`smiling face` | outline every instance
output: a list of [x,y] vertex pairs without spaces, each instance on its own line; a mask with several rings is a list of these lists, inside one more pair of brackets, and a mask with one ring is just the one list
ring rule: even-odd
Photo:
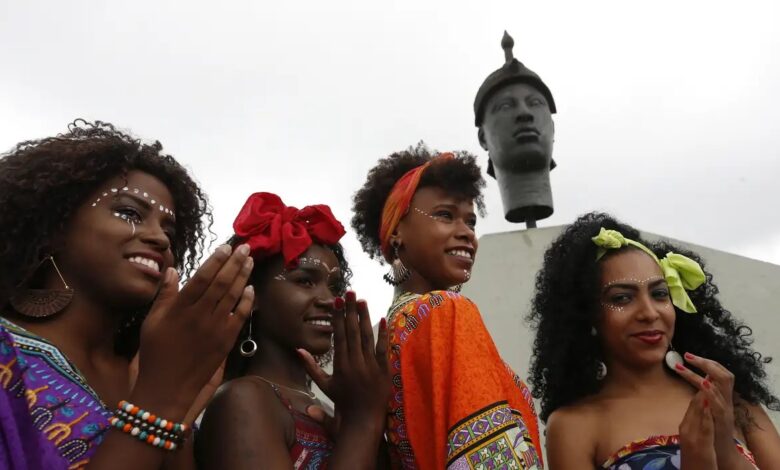
[[256,309],[253,314],[253,330],[259,336],[263,336],[287,349],[303,348],[315,355],[322,355],[330,350],[333,331],[331,324],[331,313],[335,296],[342,290],[343,275],[339,268],[339,262],[333,251],[328,248],[314,244],[298,259],[295,267],[284,269],[282,257],[278,255],[264,262],[265,266],[254,283],[256,291]]
[[524,83],[512,83],[497,90],[488,100],[485,107],[484,120],[478,135],[482,147],[488,151],[492,162],[496,169],[513,172],[520,172],[547,169],[551,166],[554,131],[554,126],[549,106],[542,93],[532,86]]
[[409,211],[399,223],[394,239],[400,240],[401,246],[399,253],[404,265],[412,271],[412,276],[418,280],[423,291],[442,290],[465,282],[469,279],[476,254],[478,245],[475,233],[476,219],[473,200],[456,197],[437,187],[422,187],[414,194]]
[[134,309],[150,304],[160,287],[163,271],[174,264],[171,248],[171,240],[174,234],[174,200],[167,187],[158,179],[146,173],[135,170],[109,180],[80,206],[69,221],[63,241],[63,251],[54,254],[66,280],[74,289],[77,295],[87,295],[97,300],[126,309]]
[[669,295],[669,291],[658,263],[647,254],[637,249],[625,249],[604,258],[601,264],[601,274],[600,295],[601,315],[599,332],[608,363],[620,362],[635,367],[647,367],[662,362],[671,342],[675,325],[675,311]]

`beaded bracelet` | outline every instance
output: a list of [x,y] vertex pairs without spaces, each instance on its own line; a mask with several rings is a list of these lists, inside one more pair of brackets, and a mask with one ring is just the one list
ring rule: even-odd
[[113,417],[109,421],[110,425],[134,437],[151,445],[168,450],[175,450],[185,438],[185,434],[189,429],[187,425],[182,423],[176,423],[161,418],[122,399]]
[[115,417],[124,422],[140,429],[140,431],[145,431],[148,433],[152,433],[157,436],[164,439],[168,439],[178,443],[182,440],[182,436],[155,426],[137,417],[135,417],[119,409],[115,413]]

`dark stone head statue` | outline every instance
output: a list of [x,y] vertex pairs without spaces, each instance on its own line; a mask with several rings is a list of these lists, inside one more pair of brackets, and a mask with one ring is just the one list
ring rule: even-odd
[[555,166],[552,156],[554,133],[554,125],[551,115],[557,111],[551,92],[539,76],[513,57],[512,50],[515,41],[505,32],[501,43],[505,53],[506,64],[488,76],[479,89],[474,102],[475,123],[479,130],[478,135],[480,144],[489,154],[488,174],[497,180],[501,193],[506,219],[511,222],[524,222],[530,227],[534,227],[536,221],[550,216],[553,212],[549,173]]

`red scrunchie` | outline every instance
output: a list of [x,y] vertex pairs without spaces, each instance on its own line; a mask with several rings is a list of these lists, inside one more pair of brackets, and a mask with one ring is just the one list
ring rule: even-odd
[[234,233],[244,239],[249,246],[251,254],[254,258],[261,259],[281,252],[284,258],[285,266],[289,265],[309,248],[314,242],[326,245],[335,245],[345,234],[344,228],[327,205],[317,205],[307,206],[301,209],[286,206],[276,194],[262,192],[252,194],[247,200],[237,216],[233,224]]

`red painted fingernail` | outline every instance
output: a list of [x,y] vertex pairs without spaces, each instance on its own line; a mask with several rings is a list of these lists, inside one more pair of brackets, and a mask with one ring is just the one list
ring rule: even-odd
[[345,297],[346,297],[346,301],[351,302],[355,302],[356,298],[356,295],[354,291],[349,290],[348,292],[347,290]]
[[709,389],[711,387],[711,383],[708,379],[704,379],[702,383],[703,386],[707,389]]
[[341,297],[336,297],[334,300],[334,307],[336,310],[340,310],[344,308],[345,302],[343,298]]
[[387,319],[383,318],[381,319],[380,320],[380,328],[385,328],[386,326],[386,320]]
[[708,400],[706,399],[704,399],[703,403],[703,407],[706,408],[709,406]]
[[684,355],[686,359],[694,359],[695,357],[694,355],[688,352],[687,351]]
[[686,370],[685,366],[684,366],[681,364],[678,363],[674,365],[677,370],[684,371]]

